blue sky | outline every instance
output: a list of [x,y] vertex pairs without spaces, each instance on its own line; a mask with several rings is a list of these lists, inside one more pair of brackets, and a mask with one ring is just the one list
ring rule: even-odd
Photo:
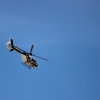
[[[37,0],[39,1],[25,0],[0,0],[0,43],[1,49],[0,56],[1,54],[0,70],[0,100],[100,100],[100,5],[100,1],[98,0],[57,0]],[[24,50],[29,51],[32,44],[34,44],[33,54],[49,59],[51,61],[47,62],[37,58],[36,59],[39,65],[39,69],[33,69],[29,70],[21,64],[22,61],[20,55],[15,52],[10,53],[7,49],[5,45],[9,38],[11,38],[14,40],[14,44]]]

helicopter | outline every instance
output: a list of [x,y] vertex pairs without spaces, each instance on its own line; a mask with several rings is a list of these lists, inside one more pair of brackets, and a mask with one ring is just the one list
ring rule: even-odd
[[50,60],[37,56],[32,54],[32,52],[34,45],[32,45],[29,53],[21,49],[16,46],[14,46],[13,41],[14,40],[9,38],[9,40],[6,44],[6,45],[8,49],[9,51],[10,49],[10,52],[14,51],[18,52],[21,56],[23,62],[22,63],[23,65],[30,69],[33,68],[37,68],[35,69],[39,68],[39,67],[36,61],[32,56],[34,56],[44,60],[48,61]]

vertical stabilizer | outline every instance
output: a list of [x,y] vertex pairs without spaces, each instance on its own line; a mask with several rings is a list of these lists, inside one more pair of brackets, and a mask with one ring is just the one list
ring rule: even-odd
[[14,48],[13,41],[14,40],[10,39],[9,40],[6,44],[7,48],[11,51],[13,51],[13,46]]

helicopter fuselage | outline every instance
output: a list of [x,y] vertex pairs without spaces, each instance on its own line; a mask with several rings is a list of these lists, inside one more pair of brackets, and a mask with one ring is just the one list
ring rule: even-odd
[[28,55],[20,54],[22,58],[23,62],[32,67],[37,68],[38,68],[38,65],[35,59],[33,59],[31,55]]
[[6,43],[7,48],[11,51],[15,50],[17,52],[21,55],[22,60],[25,66],[27,66],[25,65],[29,66],[30,69],[30,67],[37,68],[38,68],[38,65],[35,59],[32,58],[32,55],[31,55],[25,51],[22,50],[15,46],[12,46],[10,39],[9,42]]
[[9,39],[9,40],[6,44],[7,48],[11,51],[9,52],[14,51],[15,51],[19,53],[21,55],[23,62],[22,64],[27,67],[30,68],[32,67],[38,69],[36,68],[40,68],[39,67],[35,59],[31,57],[33,56],[44,60],[48,61],[50,60],[37,56],[32,54],[32,52],[34,45],[31,46],[30,52],[27,52],[21,49],[16,46],[14,46],[13,41],[13,39]]

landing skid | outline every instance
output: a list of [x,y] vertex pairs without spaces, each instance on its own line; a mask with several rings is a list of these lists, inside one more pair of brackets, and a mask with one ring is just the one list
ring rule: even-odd
[[24,63],[20,63],[22,64],[28,68],[31,69],[31,66],[28,65],[23,62]]

